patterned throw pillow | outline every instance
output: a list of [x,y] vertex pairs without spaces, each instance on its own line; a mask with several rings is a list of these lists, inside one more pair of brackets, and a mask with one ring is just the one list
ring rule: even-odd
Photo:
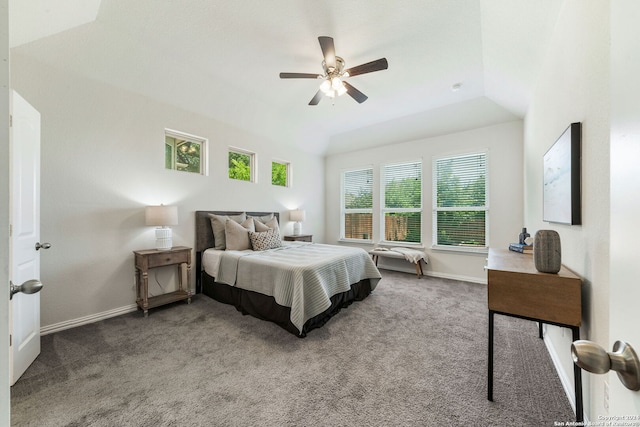
[[260,251],[275,248],[281,247],[282,245],[279,229],[272,229],[262,232],[249,232],[249,235],[254,252],[255,251]]

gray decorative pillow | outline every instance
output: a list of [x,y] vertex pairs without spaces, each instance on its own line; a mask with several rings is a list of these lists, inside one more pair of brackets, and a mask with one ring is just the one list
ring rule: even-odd
[[278,230],[279,233],[279,226],[277,217],[274,216],[273,218],[265,223],[266,226],[270,228]]
[[244,250],[252,248],[249,236],[249,232],[255,232],[254,221],[252,218],[247,218],[241,225],[233,221],[226,220],[225,227],[226,250]]
[[262,222],[259,221],[254,219],[255,232],[262,232],[270,230],[272,228],[270,228]]
[[269,220],[263,223],[264,222],[258,221],[253,221],[255,222],[255,226],[256,232],[260,232],[267,231],[274,228],[279,230],[277,218],[273,215]]
[[281,247],[282,245],[280,234],[278,229],[272,229],[262,232],[249,232],[250,241],[254,251],[260,251],[275,248]]
[[269,221],[274,217],[274,214],[272,213],[267,215],[261,216],[247,216],[253,218],[259,222],[263,224],[265,224]]
[[210,219],[213,232],[214,240],[214,249],[224,250],[226,248],[225,229],[225,224],[227,220],[231,219],[239,224],[246,220],[246,213],[243,212],[242,214],[229,216],[225,215],[221,215],[211,214],[208,215]]

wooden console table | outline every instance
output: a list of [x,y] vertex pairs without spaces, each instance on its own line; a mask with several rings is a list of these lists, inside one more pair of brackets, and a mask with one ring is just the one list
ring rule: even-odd
[[[148,310],[158,306],[186,299],[189,304],[191,300],[190,281],[191,257],[191,248],[182,246],[177,246],[167,250],[163,250],[151,249],[134,251],[135,256],[137,304],[143,310],[145,318],[148,314]],[[157,267],[168,266],[171,265],[178,265],[178,290],[176,291],[152,297],[148,297],[148,270]],[[186,275],[187,284],[185,289],[183,285],[183,275]]]
[[[488,339],[488,400],[493,401],[493,367],[494,315],[499,314],[540,322],[540,335],[542,339],[542,323],[571,328],[573,341],[580,340],[581,312],[581,289],[582,281],[580,277],[563,266],[558,274],[540,273],[535,268],[532,255],[519,253],[507,250],[490,249],[488,261],[488,308],[489,312]],[[583,407],[581,369],[574,363],[574,376],[576,411],[576,421],[583,422]]]

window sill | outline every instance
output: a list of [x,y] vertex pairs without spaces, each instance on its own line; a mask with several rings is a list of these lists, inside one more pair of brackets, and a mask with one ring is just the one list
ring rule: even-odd
[[452,252],[464,253],[485,255],[488,254],[488,247],[472,247],[458,246],[436,245],[432,245],[431,249],[439,251]]
[[421,243],[404,242],[386,241],[380,241],[378,246],[387,247],[402,247],[420,249],[425,249],[424,245]]
[[369,239],[355,239],[341,238],[337,241],[340,243],[356,244],[373,245],[373,240]]

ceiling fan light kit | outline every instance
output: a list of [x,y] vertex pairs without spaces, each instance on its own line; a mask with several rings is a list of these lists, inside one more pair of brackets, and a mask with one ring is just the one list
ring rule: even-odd
[[388,63],[385,57],[383,58],[345,70],[345,61],[340,57],[335,55],[333,38],[325,36],[318,37],[324,58],[322,65],[324,73],[319,75],[310,73],[280,73],[280,78],[284,79],[295,78],[320,79],[322,82],[316,94],[309,103],[309,105],[317,105],[324,95],[332,99],[347,93],[360,104],[369,98],[344,80],[353,76],[388,69]]

